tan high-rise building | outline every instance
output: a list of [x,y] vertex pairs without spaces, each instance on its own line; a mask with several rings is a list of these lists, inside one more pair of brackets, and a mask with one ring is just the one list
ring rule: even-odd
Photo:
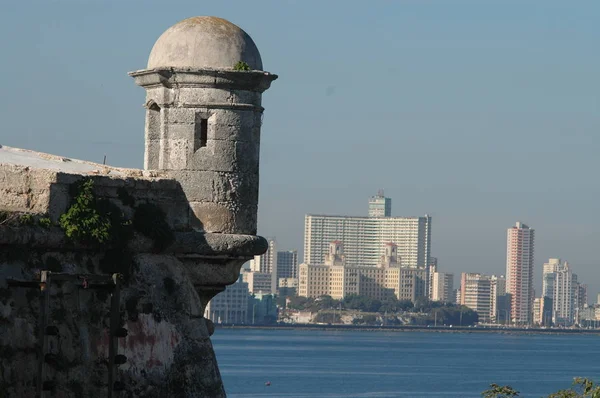
[[506,292],[511,294],[511,323],[525,325],[532,323],[532,308],[534,296],[533,283],[534,253],[534,230],[524,224],[517,222],[515,226],[508,229],[507,234],[507,254],[506,277]]
[[492,310],[492,302],[496,300],[492,292],[492,284],[490,276],[474,273],[461,273],[461,305],[465,305],[478,313],[480,322],[486,323],[492,320],[491,312]]
[[401,267],[397,254],[397,245],[390,243],[386,244],[384,255],[380,259],[377,267],[348,266],[343,251],[343,245],[341,241],[332,241],[323,265],[313,265],[304,263],[299,266],[299,283],[298,292],[300,296],[316,298],[324,295],[328,295],[335,299],[341,299],[352,294],[358,294],[381,300],[394,296],[399,300],[409,300],[413,301],[418,297],[424,297],[426,293],[426,269],[422,268]]
[[433,272],[431,276],[431,300],[435,301],[450,302],[454,301],[454,297],[452,297],[454,290],[454,274],[451,273]]

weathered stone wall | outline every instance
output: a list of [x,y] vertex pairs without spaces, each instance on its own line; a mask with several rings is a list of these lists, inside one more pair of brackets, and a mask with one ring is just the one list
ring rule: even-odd
[[[159,207],[165,212],[167,221],[171,227],[177,230],[190,229],[199,223],[190,221],[194,216],[190,211],[187,199],[178,181],[168,178],[164,174],[161,179],[159,172],[145,172],[145,178],[140,170],[138,176],[110,175],[110,170],[124,170],[107,168],[99,165],[99,173],[82,174],[64,172],[21,165],[0,164],[0,211],[21,212],[48,215],[55,223],[71,204],[73,193],[71,187],[77,182],[87,178],[93,180],[95,194],[101,199],[108,199],[123,210],[127,216],[131,217],[133,212],[132,208],[135,204],[150,203]],[[108,172],[108,175],[101,175],[100,172]]]
[[[266,250],[266,241],[259,237],[195,232],[177,233],[173,244],[160,253],[153,253],[153,244],[139,235],[130,241],[126,258],[117,257],[109,250],[99,250],[69,242],[60,229],[54,227],[47,230],[36,227],[0,227],[0,387],[7,397],[34,397],[38,381],[37,376],[40,357],[37,335],[40,321],[40,289],[7,286],[7,278],[38,281],[40,270],[73,274],[109,274],[120,271],[124,275],[119,314],[120,324],[129,331],[128,336],[119,340],[118,353],[127,356],[127,362],[119,367],[116,380],[125,383],[125,392],[116,396],[143,397],[225,397],[216,361],[209,337],[214,329],[211,323],[203,318],[204,307],[213,295],[238,277],[241,264],[252,254]],[[50,285],[49,325],[58,326],[58,337],[49,337],[48,353],[57,354],[56,364],[48,365],[47,379],[56,381],[55,397],[95,397],[108,396],[108,330],[110,315],[110,292],[84,287],[82,283],[64,282]]]

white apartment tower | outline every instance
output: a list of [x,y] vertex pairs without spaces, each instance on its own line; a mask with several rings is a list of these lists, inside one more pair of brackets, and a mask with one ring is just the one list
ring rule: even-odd
[[340,240],[343,244],[347,266],[377,266],[380,258],[384,253],[386,244],[392,242],[398,246],[398,256],[405,267],[427,267],[430,263],[431,229],[431,217],[427,215],[423,217],[367,217],[316,215],[308,214],[305,218],[304,247],[304,264],[323,264],[331,241]]
[[479,322],[486,323],[492,321],[492,303],[497,298],[493,295],[491,285],[492,285],[490,276],[475,273],[461,273],[461,300],[460,304],[468,307],[477,312],[479,316]]
[[506,292],[511,294],[511,323],[516,324],[527,325],[531,323],[532,319],[532,308],[534,296],[533,285],[534,241],[534,230],[521,222],[517,222],[515,226],[508,229],[507,234],[507,253],[506,276]]
[[450,273],[434,272],[431,275],[431,301],[453,302],[455,298],[453,297],[454,289],[454,274]]
[[565,261],[560,263],[555,270],[553,304],[553,320],[555,324],[568,326],[572,324],[575,318],[576,306],[576,297],[578,288],[577,275],[572,273],[569,263]]
[[369,217],[391,217],[391,199],[384,196],[384,190],[379,190],[377,195],[370,198],[369,201],[369,211],[368,213]]
[[254,257],[254,259],[250,261],[250,268],[252,272],[254,272],[271,275],[271,294],[275,294],[278,286],[278,275],[277,266],[278,262],[277,255],[278,255],[277,248],[277,244],[275,239],[268,239],[268,250],[264,254]]

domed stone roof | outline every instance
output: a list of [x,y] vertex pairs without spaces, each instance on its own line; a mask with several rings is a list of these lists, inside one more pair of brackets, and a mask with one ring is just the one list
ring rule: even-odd
[[252,70],[262,70],[262,62],[260,54],[251,37],[244,31],[234,24],[222,18],[207,16],[200,16],[186,19],[177,23],[165,31],[156,42],[149,56],[148,69],[167,67],[202,69],[233,69],[234,65],[240,61],[247,63]]

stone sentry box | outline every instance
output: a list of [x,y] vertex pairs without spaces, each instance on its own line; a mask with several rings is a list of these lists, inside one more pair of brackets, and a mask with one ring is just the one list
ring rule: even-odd
[[[44,381],[52,381],[52,391],[42,391],[41,396],[78,397],[225,397],[210,338],[215,326],[203,317],[204,307],[213,296],[237,280],[242,263],[267,250],[267,242],[256,234],[260,132],[262,117],[261,95],[277,76],[263,71],[260,55],[253,41],[242,29],[221,18],[197,17],[178,22],[160,37],[151,52],[147,69],[129,73],[146,92],[145,170],[124,169],[0,146],[0,377],[0,396],[33,397],[39,394],[39,363],[50,352],[54,362],[45,365]],[[159,248],[151,239],[137,232],[117,250],[110,246],[69,240],[57,222],[73,203],[72,186],[87,179],[92,180],[94,193],[98,200],[108,200],[127,219],[134,219],[142,204],[160,208],[173,239]],[[110,334],[108,324],[116,315],[109,304],[111,294],[77,281],[117,273],[124,275],[120,291],[119,326],[127,330],[127,337],[119,339],[118,353],[127,357],[114,376],[123,392],[108,384]],[[41,297],[39,290],[18,288],[39,280],[43,270],[72,276],[46,288],[48,300],[47,323],[56,327],[57,335],[44,353],[37,343],[40,323]],[[53,225],[40,227],[42,217]],[[29,222],[7,223],[10,218]]]

